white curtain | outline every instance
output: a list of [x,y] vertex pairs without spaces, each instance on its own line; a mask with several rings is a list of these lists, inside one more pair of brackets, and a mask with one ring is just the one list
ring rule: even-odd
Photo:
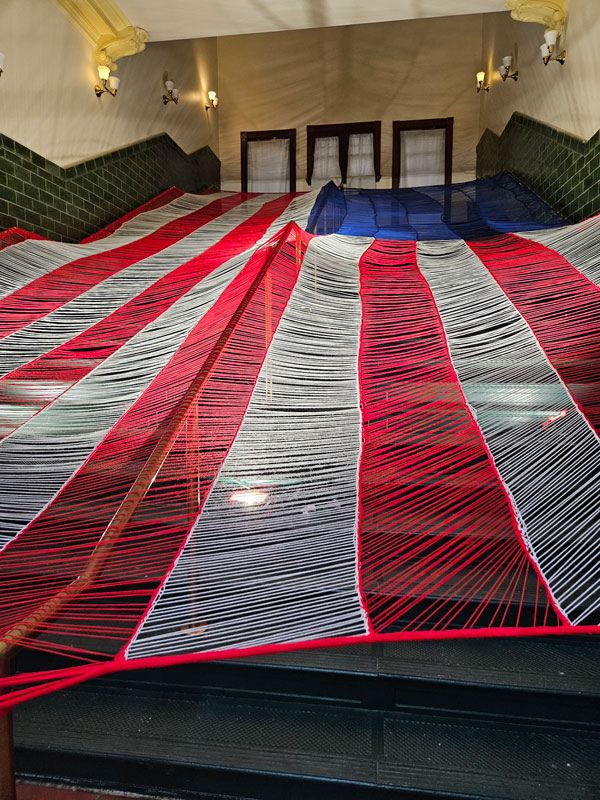
[[288,193],[290,189],[289,155],[290,139],[273,139],[269,140],[248,141],[248,192]]
[[320,188],[332,180],[339,185],[341,178],[341,174],[339,166],[339,139],[336,135],[332,137],[319,137],[315,139],[314,161],[311,188],[316,189]]
[[355,188],[375,188],[374,153],[374,138],[372,133],[364,134],[351,134],[349,138],[348,163],[347,176],[347,186]]
[[413,187],[437,185],[443,184],[445,179],[445,130],[441,129],[401,131],[400,187]]

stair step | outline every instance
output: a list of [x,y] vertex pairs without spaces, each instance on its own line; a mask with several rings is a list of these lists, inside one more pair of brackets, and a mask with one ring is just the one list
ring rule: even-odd
[[600,638],[593,636],[545,636],[541,637],[519,637],[392,642],[381,644],[293,651],[242,659],[237,662],[268,666],[283,666],[310,669],[359,672],[392,676],[430,679],[482,685],[547,690],[559,692],[600,695]]
[[137,685],[125,686],[96,681],[18,706],[14,715],[18,770],[24,778],[77,781],[84,784],[146,792],[175,792],[182,797],[230,796],[266,800],[286,796],[286,800],[377,797],[474,798],[481,800],[575,800],[600,797],[600,725],[513,722],[490,717],[409,710],[375,711],[338,704],[286,698],[242,697],[232,693],[180,692]]
[[[514,638],[392,642],[286,652],[250,658],[179,665],[157,669],[145,669],[118,673],[102,680],[111,686],[137,687],[141,690],[163,687],[166,692],[226,691],[250,697],[278,695],[344,703],[371,710],[430,709],[522,719],[590,723],[600,720],[600,640],[592,636],[549,636],[536,638]],[[21,652],[16,660],[16,671],[47,670],[65,666],[65,659],[32,650]]]

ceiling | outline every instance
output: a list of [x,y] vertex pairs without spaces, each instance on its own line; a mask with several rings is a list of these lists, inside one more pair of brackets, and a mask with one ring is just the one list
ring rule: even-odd
[[167,0],[118,0],[119,6],[134,25],[148,30],[152,41],[206,37],[367,23],[406,19],[500,11],[506,10],[505,0]]

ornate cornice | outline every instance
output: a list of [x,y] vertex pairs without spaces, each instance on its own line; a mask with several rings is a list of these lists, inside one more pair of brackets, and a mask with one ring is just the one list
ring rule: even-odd
[[112,0],[57,0],[88,39],[95,47],[96,64],[108,66],[112,70],[116,69],[118,59],[138,53],[144,50],[149,34],[141,28],[133,26],[125,15]]
[[145,49],[145,44],[149,38],[149,34],[144,30],[140,28],[130,26],[118,32],[116,36],[109,35],[105,37],[101,37],[97,44],[96,55],[96,60],[99,65],[106,65],[112,70],[117,69],[116,62],[121,58],[137,54]]
[[516,20],[526,22],[536,22],[544,25],[549,29],[556,30],[561,34],[564,30],[568,14],[568,0],[506,0],[506,6],[511,12],[511,16]]

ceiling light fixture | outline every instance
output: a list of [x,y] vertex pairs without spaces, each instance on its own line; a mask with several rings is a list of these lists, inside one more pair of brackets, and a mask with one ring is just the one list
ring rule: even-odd
[[546,67],[550,61],[556,61],[562,65],[564,65],[566,58],[566,51],[562,49],[562,52],[557,55],[553,55],[556,49],[559,36],[559,31],[550,29],[545,32],[544,36],[545,42],[540,47],[543,62]]
[[211,89],[208,93],[209,103],[205,107],[207,110],[212,109],[216,110],[219,102],[219,99],[216,92]]
[[100,80],[100,84],[96,84],[94,88],[97,97],[99,98],[106,92],[112,96],[116,96],[120,83],[120,79],[115,76],[111,76],[109,67],[104,65],[99,65],[97,69]]
[[508,55],[510,56],[505,56],[502,60],[502,65],[498,69],[503,82],[510,78],[517,82],[518,78],[518,70],[511,72],[512,60],[512,56]]
[[179,100],[179,90],[174,85],[173,81],[169,80],[165,81],[166,94],[163,94],[163,104],[165,105],[171,102],[177,104]]
[[489,84],[485,84],[485,71],[480,71],[476,74],[477,86],[477,92],[484,91],[489,92],[490,87]]

